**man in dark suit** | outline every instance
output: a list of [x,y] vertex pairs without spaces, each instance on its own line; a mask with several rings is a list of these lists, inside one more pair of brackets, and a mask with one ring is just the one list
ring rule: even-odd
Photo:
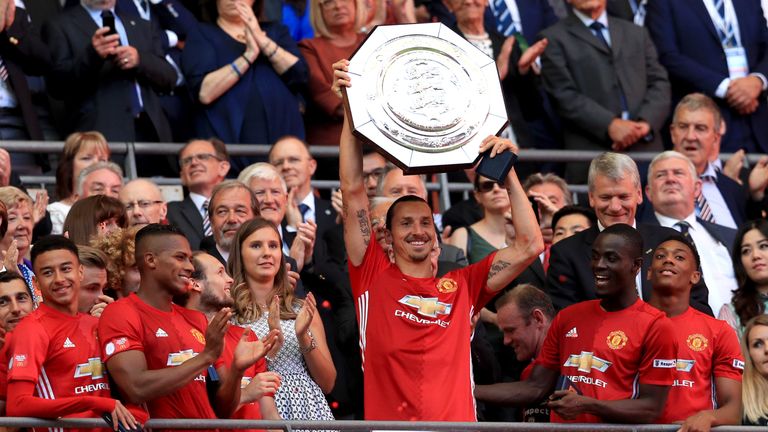
[[[72,7],[45,24],[42,36],[51,49],[53,65],[47,80],[49,91],[63,99],[67,105],[72,127],[76,130],[100,130],[109,141],[132,141],[167,142],[171,140],[170,127],[159,103],[158,92],[171,91],[177,78],[174,69],[163,57],[160,40],[154,37],[147,22],[129,18],[124,20],[114,12],[115,0],[84,0],[81,6]],[[104,27],[105,18],[114,20],[115,34],[109,34],[110,28]]]
[[764,164],[758,164],[747,180],[741,185],[722,173],[720,168],[710,161],[718,159],[723,135],[729,127],[721,116],[721,112],[713,100],[700,92],[686,95],[676,106],[670,130],[674,149],[688,157],[693,163],[702,182],[701,194],[703,198],[697,199],[697,215],[701,216],[703,206],[709,207],[709,214],[704,215],[707,220],[723,226],[735,229],[748,220],[762,217],[761,211],[766,208],[765,188],[768,177]]
[[269,162],[279,170],[288,188],[288,207],[295,205],[301,221],[313,220],[317,226],[314,254],[323,254],[326,248],[322,240],[324,232],[336,224],[336,213],[329,201],[322,199],[315,195],[314,190],[311,185],[311,179],[317,169],[317,161],[310,155],[308,144],[297,137],[289,136],[279,140],[271,147],[269,155]]
[[653,208],[653,213],[646,212],[639,220],[644,223],[676,229],[695,243],[700,255],[702,276],[709,288],[708,303],[716,315],[724,304],[730,303],[732,291],[738,288],[731,260],[731,252],[736,234],[735,230],[708,222],[696,216],[695,198],[701,187],[701,182],[691,161],[684,155],[675,151],[666,151],[656,156],[650,164],[646,194]]
[[[542,57],[542,76],[544,87],[554,102],[554,107],[562,120],[565,149],[629,151],[655,151],[663,149],[659,133],[669,111],[670,90],[666,72],[659,64],[652,41],[644,29],[629,22],[608,17],[605,10],[606,0],[570,0],[573,10],[569,16],[553,26],[543,31],[541,35],[550,41]],[[569,164],[566,170],[566,180],[570,183],[583,183],[586,179],[587,164]]]
[[768,28],[759,2],[752,0],[726,0],[719,2],[708,0],[654,0],[649,2],[646,24],[659,52],[659,59],[668,71],[672,87],[674,104],[689,93],[701,92],[715,99],[728,128],[722,140],[722,151],[733,152],[743,148],[750,152],[768,152],[768,105],[765,100],[765,91],[768,86]]
[[199,248],[203,238],[212,234],[210,219],[206,217],[211,197],[214,187],[223,181],[230,169],[229,157],[225,144],[216,138],[205,140],[192,140],[179,152],[179,161],[182,183],[188,190],[188,194],[183,201],[168,202],[167,219],[169,223],[175,225],[184,233],[193,249]]
[[[675,230],[661,226],[636,223],[637,206],[642,202],[642,195],[640,177],[636,164],[628,155],[616,153],[605,153],[592,160],[589,171],[589,203],[594,209],[598,219],[598,224],[565,239],[552,246],[547,277],[547,290],[552,297],[554,306],[559,309],[581,301],[595,299],[595,278],[591,269],[592,246],[599,233],[607,227],[619,223],[635,226],[643,239],[643,268],[634,280],[642,299],[650,298],[651,287],[646,277],[653,249],[671,234],[677,234]],[[697,309],[713,315],[707,303],[707,286],[701,282],[692,289],[691,305]]]

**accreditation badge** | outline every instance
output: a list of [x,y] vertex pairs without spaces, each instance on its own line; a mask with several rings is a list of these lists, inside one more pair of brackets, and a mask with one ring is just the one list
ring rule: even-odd
[[743,47],[731,47],[725,49],[726,58],[729,71],[729,77],[732,79],[741,78],[748,75],[749,70],[746,52]]

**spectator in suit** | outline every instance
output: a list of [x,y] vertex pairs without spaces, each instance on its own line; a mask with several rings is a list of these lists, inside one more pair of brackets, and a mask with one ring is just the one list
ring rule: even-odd
[[[642,270],[635,278],[636,287],[642,298],[650,298],[651,286],[645,277],[653,248],[670,235],[678,233],[673,229],[654,225],[638,224],[636,220],[637,206],[642,203],[643,197],[638,169],[634,161],[625,154],[607,152],[592,160],[589,171],[588,194],[590,206],[595,210],[598,221],[596,225],[573,235],[552,246],[547,275],[547,291],[551,295],[556,308],[561,309],[575,303],[595,298],[595,280],[590,268],[593,244],[598,234],[606,228],[618,223],[634,226],[642,236],[644,256]],[[701,282],[692,289],[691,305],[697,309],[712,315],[712,312],[707,303],[707,289],[705,283]]]
[[561,178],[555,174],[549,173],[544,174],[538,173],[534,173],[527,178],[523,184],[524,189],[535,207],[536,207],[538,219],[546,247],[545,252],[551,244],[553,231],[552,218],[555,212],[564,206],[572,204],[572,195],[566,182]]
[[733,270],[730,253],[733,249],[735,230],[708,222],[696,216],[695,205],[695,198],[701,187],[701,182],[697,177],[695,168],[689,159],[682,154],[674,151],[666,151],[656,156],[650,164],[646,189],[646,195],[652,205],[654,213],[639,220],[644,223],[671,228],[679,231],[696,245],[701,261],[702,276],[709,288],[708,302],[713,312],[717,315],[723,306],[730,303],[733,290],[737,289],[737,282]]
[[[658,62],[655,48],[645,29],[623,20],[608,17],[605,10],[607,0],[570,0],[574,11],[567,17],[541,33],[550,41],[542,57],[542,77],[545,90],[554,101],[554,108],[563,120],[564,145],[566,149],[603,151],[657,151],[662,149],[660,131],[669,111],[670,90],[666,72]],[[583,183],[587,174],[587,164],[568,164],[565,175],[568,183]]]
[[118,199],[102,194],[97,194],[77,201],[69,213],[63,227],[65,235],[77,245],[89,245],[94,238],[102,237],[114,231],[127,227],[127,219],[124,205]]
[[[51,49],[53,66],[46,80],[52,94],[64,100],[70,117],[70,124],[74,130],[100,130],[108,140],[136,142],[171,142],[170,127],[159,103],[158,93],[171,91],[176,80],[176,74],[173,68],[163,57],[160,41],[151,30],[149,24],[143,20],[123,19],[114,12],[115,0],[85,0],[81,5],[72,7],[46,23],[43,29],[43,38]],[[115,33],[109,35],[110,29],[104,26],[104,17],[114,18]]]
[[134,225],[144,225],[152,223],[164,223],[167,212],[167,205],[159,188],[155,183],[148,179],[140,178],[129,181],[121,190],[118,197],[121,202],[125,205],[129,226]]
[[668,71],[672,88],[673,104],[689,93],[700,92],[716,100],[723,119],[728,126],[723,136],[722,147],[723,152],[734,152],[742,148],[750,152],[768,152],[768,105],[765,100],[765,91],[768,85],[768,30],[759,2],[747,0],[726,0],[721,2],[709,0],[653,0],[648,3],[646,24],[658,50],[660,61]]
[[[553,235],[552,244],[554,244],[577,233],[589,228],[597,224],[597,219],[593,210],[588,208],[574,205],[568,205],[563,207],[554,214],[552,218]],[[546,262],[548,268],[548,259]]]
[[[728,126],[725,122],[717,106],[712,99],[701,93],[694,93],[684,97],[677,105],[670,128],[674,149],[691,159],[702,182],[701,196],[697,198],[697,215],[704,219],[730,228],[735,229],[749,219],[761,217],[761,211],[765,206],[765,189],[768,184],[768,171],[764,163],[757,164],[745,185],[741,185],[727,176],[722,174],[712,162],[713,154],[717,155],[721,146],[721,139]],[[703,209],[708,206],[709,212]]]
[[78,200],[95,195],[106,195],[111,197],[117,199],[123,186],[123,173],[121,168],[116,164],[112,162],[99,162],[83,169],[78,176],[77,181],[77,188]]
[[51,203],[47,208],[50,214],[52,225],[52,234],[63,234],[62,227],[67,214],[77,198],[77,180],[81,171],[86,167],[99,162],[107,162],[110,157],[110,150],[106,139],[100,132],[91,131],[89,132],[76,132],[69,135],[66,140],[56,170],[56,193],[58,201]]
[[214,187],[223,181],[230,169],[229,157],[225,143],[215,138],[211,138],[207,140],[192,140],[183,147],[179,154],[179,160],[181,181],[188,191],[188,195],[181,201],[169,202],[167,217],[169,223],[177,226],[184,234],[194,249],[199,248],[203,238],[212,234],[210,220],[207,216],[211,197]]
[[260,215],[258,202],[255,195],[247,185],[237,180],[227,180],[217,185],[213,189],[208,210],[213,234],[205,238],[201,243],[200,248],[218,259],[226,265],[228,260],[232,243],[238,230],[242,224]]
[[733,293],[732,301],[720,311],[719,318],[726,321],[741,335],[747,322],[756,316],[766,313],[768,305],[768,255],[764,246],[768,246],[768,222],[764,219],[756,219],[741,226],[736,235],[732,255],[733,268],[738,282],[738,287]]

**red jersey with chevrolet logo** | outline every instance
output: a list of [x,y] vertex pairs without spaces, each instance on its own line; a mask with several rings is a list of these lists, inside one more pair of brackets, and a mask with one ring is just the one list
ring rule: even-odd
[[[174,305],[170,312],[159,310],[145,303],[135,293],[127,297],[108,305],[100,318],[98,331],[105,365],[111,357],[125,351],[137,350],[144,352],[148,370],[154,370],[174,367],[199,354],[205,347],[204,335],[207,328],[207,320],[202,313]],[[206,380],[207,372],[203,371],[198,376],[183,387],[170,394],[148,401],[147,405],[151,418],[195,418],[210,419],[217,418],[209,402],[206,390]]]
[[744,361],[738,339],[734,330],[724,321],[713,318],[690,307],[686,312],[671,319],[678,346],[678,353],[676,365],[677,376],[673,386],[670,390],[662,416],[656,423],[671,423],[684,420],[690,416],[704,410],[716,409],[714,389],[715,378],[726,378],[741,382],[744,365]]
[[92,401],[92,411],[87,411],[66,417],[99,417],[105,412],[111,411],[115,405],[111,397],[106,372],[101,361],[96,333],[98,319],[89,315],[79,313],[74,316],[64,314],[42,303],[38,308],[20,322],[13,332],[14,337],[9,340],[7,382],[23,381],[36,383],[34,396],[43,399],[56,400],[66,398],[87,398]]
[[[663,313],[639,299],[633,305],[620,311],[608,312],[602,309],[599,300],[580,302],[560,311],[552,323],[536,363],[555,371],[568,378],[583,395],[600,400],[618,400],[638,397],[639,384],[671,386],[674,382],[677,346],[671,322]],[[598,423],[603,421],[595,416],[586,414],[568,422],[585,423]],[[552,410],[551,421],[556,422],[567,422]]]
[[372,240],[359,267],[349,266],[351,283],[357,309],[364,373],[365,415],[368,420],[476,421],[470,358],[471,316],[496,294],[488,291],[486,284],[494,253],[477,263],[462,269],[450,272],[440,278],[415,278],[403,274],[396,265],[391,263],[379,244]]

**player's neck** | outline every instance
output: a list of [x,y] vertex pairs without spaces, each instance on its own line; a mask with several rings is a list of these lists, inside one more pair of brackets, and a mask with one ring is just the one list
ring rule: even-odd
[[433,271],[431,263],[429,259],[420,262],[416,262],[408,259],[399,257],[396,254],[395,259],[395,263],[401,272],[406,275],[417,278],[429,278],[433,277]]
[[43,303],[54,310],[65,315],[74,316],[78,314],[78,308],[77,303],[72,304],[68,305],[63,305],[50,301],[48,301]]
[[623,310],[633,305],[637,301],[638,297],[636,291],[633,290],[631,293],[626,294],[622,294],[614,297],[608,298],[603,298],[600,303],[600,305],[605,311],[610,312],[615,312]]
[[154,286],[148,282],[142,281],[139,289],[137,292],[137,296],[148,305],[156,309],[169,312],[172,310],[172,296],[165,290],[158,286]]
[[648,303],[654,307],[666,313],[669,318],[678,316],[686,312],[690,304],[687,296],[678,295],[677,293],[668,294],[664,294],[654,291]]

